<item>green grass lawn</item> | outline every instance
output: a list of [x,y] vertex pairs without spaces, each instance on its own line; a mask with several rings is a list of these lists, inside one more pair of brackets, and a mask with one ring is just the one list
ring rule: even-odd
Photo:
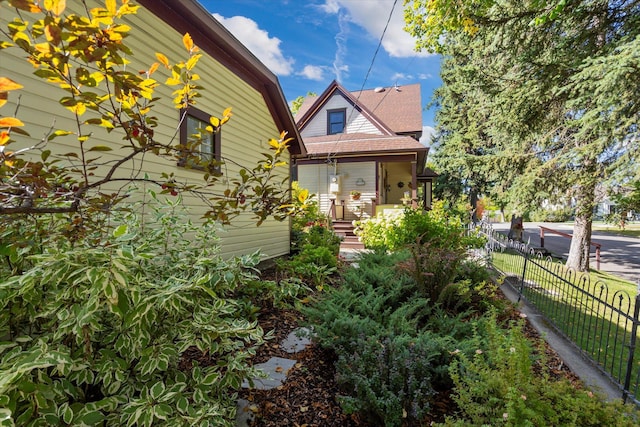
[[[528,260],[522,294],[562,332],[618,381],[623,385],[629,351],[628,344],[630,340],[633,323],[624,314],[633,315],[635,305],[636,285],[630,282],[607,273],[593,270],[588,274],[568,274],[562,263],[537,259],[535,263]],[[516,276],[511,280],[519,287],[522,283],[522,274],[524,267],[524,258],[516,252],[494,252],[492,260],[494,266],[504,274]],[[640,367],[640,348],[636,347],[634,352],[633,381],[637,380]],[[591,298],[586,293],[596,295],[598,299]],[[574,286],[556,277],[563,277]],[[635,389],[633,382],[631,390]]]
[[595,231],[612,232],[610,233],[631,237],[640,237],[640,223],[636,222],[631,223],[627,223],[624,230],[612,224],[608,224],[603,222],[594,222],[593,225],[592,230]]

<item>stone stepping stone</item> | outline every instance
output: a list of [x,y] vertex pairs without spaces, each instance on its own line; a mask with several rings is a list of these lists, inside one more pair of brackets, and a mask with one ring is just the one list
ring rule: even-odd
[[[253,378],[254,387],[252,388],[259,390],[268,390],[280,386],[286,379],[288,371],[296,364],[295,360],[288,359],[277,357],[273,357],[266,362],[255,365],[255,368],[262,370],[267,376],[267,378]],[[244,380],[242,384],[242,388],[251,388],[248,380]]]
[[246,399],[239,399],[237,403],[236,424],[237,427],[248,427],[252,426],[255,420],[255,412],[257,412],[257,407]]
[[[294,360],[277,357],[273,357],[266,362],[254,366],[264,372],[268,378],[253,378],[254,389],[261,390],[267,390],[275,388],[283,384],[287,377],[288,372],[297,362]],[[312,331],[308,328],[301,327],[291,332],[280,344],[281,348],[285,351],[290,354],[296,353],[305,349],[307,345],[311,344],[311,338]],[[252,426],[255,420],[255,413],[257,409],[254,404],[244,399],[239,399],[237,403],[236,427],[248,427]],[[251,388],[248,380],[244,380],[241,387],[247,389]]]
[[310,340],[311,333],[310,329],[302,327],[303,328],[298,328],[291,332],[281,344],[281,348],[285,351],[290,354],[296,353],[305,349],[307,345],[311,344],[311,338]]

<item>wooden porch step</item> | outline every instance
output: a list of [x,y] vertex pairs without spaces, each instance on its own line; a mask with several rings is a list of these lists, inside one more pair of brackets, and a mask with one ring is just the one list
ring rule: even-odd
[[341,249],[364,249],[364,245],[359,241],[357,236],[354,233],[354,228],[352,222],[347,220],[333,220],[333,229],[335,233],[343,239],[340,246]]
[[364,245],[360,242],[351,242],[343,241],[340,246],[340,250],[347,249],[365,249]]

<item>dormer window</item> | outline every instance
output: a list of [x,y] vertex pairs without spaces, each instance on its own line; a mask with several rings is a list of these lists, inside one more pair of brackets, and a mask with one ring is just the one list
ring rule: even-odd
[[327,134],[329,135],[343,133],[346,127],[346,109],[336,109],[334,110],[327,110]]

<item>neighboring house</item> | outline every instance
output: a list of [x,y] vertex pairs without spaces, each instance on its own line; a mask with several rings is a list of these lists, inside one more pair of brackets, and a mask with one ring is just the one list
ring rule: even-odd
[[[130,35],[126,40],[134,55],[128,58],[132,70],[145,70],[156,61],[156,51],[164,54],[173,61],[184,59],[186,55],[182,41],[183,34],[189,33],[203,54],[195,71],[200,75],[201,97],[182,126],[199,127],[199,123],[212,115],[220,117],[224,109],[232,107],[234,116],[223,128],[220,134],[209,142],[208,154],[228,160],[221,170],[225,176],[235,177],[239,169],[237,164],[253,168],[262,157],[259,153],[268,152],[268,138],[277,138],[281,131],[288,131],[288,136],[294,138],[288,156],[305,154],[298,131],[276,76],[218,22],[207,10],[194,0],[138,0],[141,7],[136,14],[125,19],[131,27]],[[57,129],[74,129],[73,123],[65,110],[57,101],[65,93],[34,76],[32,66],[25,60],[23,51],[11,48],[1,50],[0,73],[23,85],[18,116],[25,122],[26,130],[36,139],[46,134],[54,122]],[[290,253],[290,221],[267,220],[260,228],[255,226],[256,220],[249,214],[243,214],[224,232],[220,233],[222,254],[227,257],[255,252],[259,248],[268,258]],[[154,115],[158,117],[159,126],[154,129],[157,140],[171,141],[179,126],[180,112],[173,107],[171,88],[163,87],[156,92],[163,99],[155,103]],[[156,177],[162,172],[173,172],[178,180],[196,182],[202,179],[204,172],[180,166],[179,161],[147,155],[140,172]],[[185,196],[185,204],[189,205],[193,221],[199,221],[207,207],[199,198]],[[78,142],[71,136],[58,139],[48,147],[55,153],[65,153]],[[121,136],[106,133],[100,137],[108,144],[119,143]],[[170,75],[161,66],[153,77],[162,83]],[[80,13],[84,10],[83,2],[68,2],[69,8]],[[11,14],[3,5],[2,23],[4,27]],[[104,2],[89,0],[87,7],[104,6]],[[140,164],[130,164],[129,175]],[[180,132],[182,138],[189,134],[186,128]],[[14,111],[14,107],[6,104],[7,111]],[[290,173],[283,167],[285,176]],[[16,102],[12,95],[10,102]]]
[[[350,220],[369,217],[387,209],[409,204],[429,209],[431,204],[432,182],[436,174],[426,167],[428,148],[419,142],[422,132],[422,109],[419,84],[350,92],[335,81],[320,95],[307,97],[296,114],[295,119],[308,154],[296,156],[297,179],[302,187],[317,195],[322,210],[336,219]],[[352,200],[351,191],[361,192],[359,200]]]

